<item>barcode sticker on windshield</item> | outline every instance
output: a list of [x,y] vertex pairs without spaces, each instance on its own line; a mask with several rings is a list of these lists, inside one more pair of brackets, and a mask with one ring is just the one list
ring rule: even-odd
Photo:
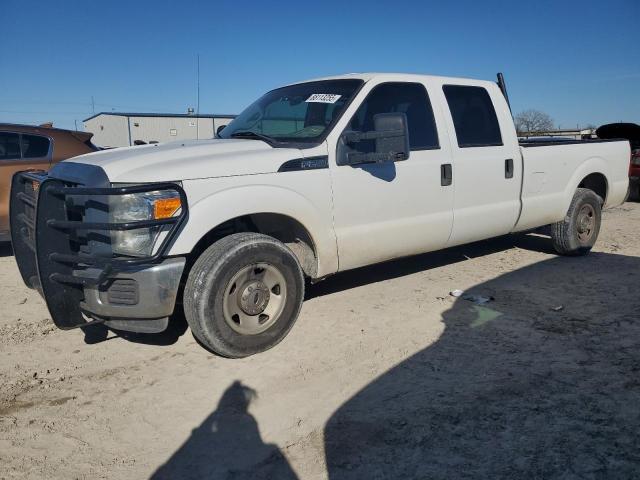
[[316,93],[318,94],[313,94],[305,101],[308,103],[328,103],[332,104],[336,102],[341,96],[336,94],[324,94]]

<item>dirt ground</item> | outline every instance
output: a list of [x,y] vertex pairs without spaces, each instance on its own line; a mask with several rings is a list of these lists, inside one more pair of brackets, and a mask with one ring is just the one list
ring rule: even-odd
[[[449,478],[638,478],[640,474],[640,327],[640,204],[629,203],[606,212],[600,238],[592,254],[585,258],[559,258],[551,253],[548,239],[534,234],[511,236],[340,274],[310,288],[299,320],[287,338],[273,350],[242,360],[219,359],[199,346],[179,318],[168,333],[158,336],[121,336],[99,329],[62,332],[53,327],[40,297],[23,286],[9,249],[3,249],[0,267],[0,478],[118,479],[155,478],[302,478],[306,479]],[[484,306],[448,295],[455,288],[495,298]]]

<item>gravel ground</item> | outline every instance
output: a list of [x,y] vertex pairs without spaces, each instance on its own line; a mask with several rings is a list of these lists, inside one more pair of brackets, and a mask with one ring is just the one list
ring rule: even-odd
[[[551,253],[548,239],[534,234],[511,236],[340,274],[310,288],[299,320],[289,336],[273,350],[242,360],[219,359],[199,346],[179,318],[165,335],[119,335],[99,329],[62,332],[53,327],[40,297],[23,286],[9,248],[0,249],[0,303],[5,310],[0,319],[0,478],[121,479],[152,478],[302,478],[307,479],[448,478],[636,478],[640,476],[640,299],[637,292],[640,273],[640,204],[628,203],[605,213],[602,231],[594,252],[586,258],[559,258]],[[448,294],[455,288],[495,299],[481,306]]]

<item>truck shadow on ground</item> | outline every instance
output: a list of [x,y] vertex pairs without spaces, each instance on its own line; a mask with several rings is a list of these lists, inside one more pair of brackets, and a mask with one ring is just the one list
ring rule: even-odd
[[97,324],[81,327],[84,334],[84,340],[86,344],[95,344],[118,338],[134,343],[150,345],[165,346],[175,344],[178,340],[188,329],[188,325],[181,307],[178,307],[169,322],[168,328],[161,333],[151,334],[128,332],[111,329],[102,324]]
[[10,242],[3,242],[5,243],[0,243],[0,258],[6,257],[13,256],[13,253],[12,246]]
[[248,411],[249,404],[256,396],[256,392],[236,380],[223,394],[216,409],[196,428],[182,446],[150,477],[154,480],[193,479],[222,479],[231,478],[236,479],[293,480],[298,478],[276,445],[263,443],[256,420]]
[[399,259],[339,273],[317,284],[309,286],[306,293],[306,300],[364,285],[397,278],[467,260],[471,258],[480,257],[515,248],[519,248],[544,253],[555,254],[548,236],[530,233],[509,235],[434,252]]
[[[547,253],[554,253],[548,238],[537,234],[510,235],[440,251],[405,258],[337,274],[318,284],[307,286],[305,300],[367,284],[399,277],[434,268],[510,249],[515,247]],[[99,324],[83,327],[86,344],[94,344],[118,338],[135,343],[163,346],[172,345],[187,331],[188,326],[182,310],[179,305],[169,323],[169,328],[164,332],[157,334],[146,334],[116,331]]]
[[[496,301],[480,306],[460,298],[443,314],[444,332],[436,342],[385,373],[345,402],[331,417],[324,428],[326,459],[329,479],[410,478],[448,479],[453,478],[503,479],[522,478],[635,478],[640,470],[638,435],[640,422],[640,300],[637,295],[640,258],[595,252],[584,258],[554,258],[503,275],[474,287],[470,292],[494,296]],[[390,328],[398,319],[389,319]]]

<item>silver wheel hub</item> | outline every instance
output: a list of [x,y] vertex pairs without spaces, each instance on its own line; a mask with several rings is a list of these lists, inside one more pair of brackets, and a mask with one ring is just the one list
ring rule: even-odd
[[270,292],[268,287],[261,281],[253,281],[245,285],[241,290],[241,295],[239,295],[239,306],[247,315],[257,315],[263,312],[269,303],[270,297]]
[[577,224],[577,231],[579,242],[585,243],[589,241],[595,229],[596,222],[595,217],[595,210],[590,204],[583,205],[578,213]]
[[245,335],[254,335],[264,332],[274,324],[280,317],[286,303],[287,295],[287,286],[284,276],[276,266],[266,263],[258,263],[243,267],[236,272],[225,287],[223,303],[223,310],[224,318],[228,326],[236,332]]

